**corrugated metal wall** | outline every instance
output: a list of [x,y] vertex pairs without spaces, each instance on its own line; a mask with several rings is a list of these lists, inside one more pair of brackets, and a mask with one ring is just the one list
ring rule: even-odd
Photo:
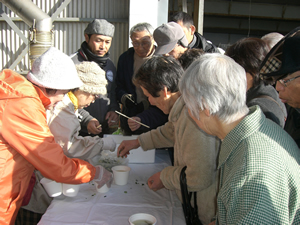
[[[104,18],[115,25],[115,33],[110,51],[112,60],[116,65],[119,55],[128,49],[128,41],[129,0],[72,0],[62,12],[58,16],[54,21],[54,45],[65,53],[69,55],[77,51],[84,39],[83,32],[88,23],[95,18]],[[0,35],[1,39],[0,52],[0,69],[9,68],[20,54],[26,46],[22,40],[18,35],[7,23],[1,16],[0,18]],[[50,16],[54,14],[57,9],[64,2],[61,0],[32,0],[37,6]],[[14,13],[1,3],[0,2],[0,7],[27,38],[28,36],[29,27]],[[29,64],[28,53],[17,66],[14,70],[21,72],[24,71],[24,72],[28,71],[30,63]]]

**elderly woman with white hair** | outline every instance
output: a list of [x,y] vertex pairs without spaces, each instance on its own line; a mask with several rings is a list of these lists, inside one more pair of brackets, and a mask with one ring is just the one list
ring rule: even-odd
[[218,207],[217,212],[216,224],[300,224],[300,176],[300,152],[295,142],[285,131],[276,124],[266,118],[258,106],[253,106],[248,109],[246,105],[246,90],[247,86],[245,72],[243,68],[227,56],[214,53],[205,55],[191,64],[181,79],[179,87],[189,112],[189,114],[199,127],[209,134],[218,136],[222,141],[218,162],[218,169],[220,169],[220,182],[217,200]]

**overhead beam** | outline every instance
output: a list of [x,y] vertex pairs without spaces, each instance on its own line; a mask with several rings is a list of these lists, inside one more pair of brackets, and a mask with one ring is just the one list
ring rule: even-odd
[[271,19],[292,20],[300,20],[300,6],[289,5],[273,4],[262,3],[244,2],[229,1],[215,0],[206,1],[204,7],[205,15],[216,15],[241,17],[246,17],[257,18]]
[[[247,34],[249,27],[249,21],[247,17],[242,17],[222,16],[218,16],[206,15],[204,19],[205,19],[204,28],[204,32],[231,33],[231,32],[236,33],[238,30],[243,33]],[[286,33],[295,28],[299,26],[299,22],[295,21],[270,20],[265,19],[252,18],[250,28],[251,33],[249,34],[258,33],[255,31],[268,32],[273,32]]]

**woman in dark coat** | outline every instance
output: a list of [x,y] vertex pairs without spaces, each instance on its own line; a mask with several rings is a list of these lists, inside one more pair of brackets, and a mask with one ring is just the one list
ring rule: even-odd
[[259,70],[261,64],[269,50],[269,48],[266,43],[262,40],[258,38],[243,38],[238,41],[234,44],[227,48],[225,54],[233,59],[245,69],[247,78],[247,96],[246,103],[248,107],[255,105],[259,105],[266,117],[270,119],[282,127],[284,127],[285,121],[287,114],[285,106],[280,100],[277,92],[274,87],[268,84],[264,81],[260,79]]

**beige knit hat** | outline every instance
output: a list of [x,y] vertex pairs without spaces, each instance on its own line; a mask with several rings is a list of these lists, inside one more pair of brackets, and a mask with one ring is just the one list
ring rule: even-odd
[[95,95],[106,95],[107,91],[106,87],[107,83],[107,81],[105,75],[105,71],[101,69],[99,65],[97,64],[98,63],[85,61],[81,63],[76,65],[77,72],[80,79],[83,83],[83,85],[79,87],[79,89],[85,92]]

